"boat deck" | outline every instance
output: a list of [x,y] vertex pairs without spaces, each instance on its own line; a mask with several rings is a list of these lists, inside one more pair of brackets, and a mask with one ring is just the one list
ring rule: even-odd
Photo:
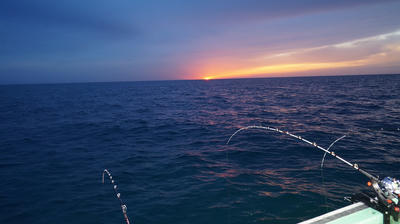
[[[369,207],[361,202],[359,202],[342,208],[311,219],[304,221],[298,224],[383,224],[383,214],[376,210]],[[399,224],[399,222],[395,222],[391,217],[391,224]]]

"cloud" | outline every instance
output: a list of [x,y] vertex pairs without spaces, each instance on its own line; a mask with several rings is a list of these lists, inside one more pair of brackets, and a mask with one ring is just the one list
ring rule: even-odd
[[280,52],[275,54],[259,55],[245,61],[240,66],[234,67],[219,66],[216,62],[213,67],[208,67],[211,71],[204,70],[197,78],[205,77],[216,78],[250,77],[263,76],[304,74],[304,72],[311,74],[315,71],[320,72],[326,70],[335,70],[347,68],[368,68],[363,71],[368,73],[368,69],[371,71],[371,67],[382,67],[386,66],[395,68],[394,72],[399,68],[395,65],[400,63],[400,29],[392,32],[353,40],[340,43],[337,43],[315,47],[298,49],[286,52]]
[[380,1],[370,0],[338,0],[334,1],[328,0],[299,0],[295,1],[291,0],[267,0],[263,1],[255,0],[237,0],[221,1],[211,0],[195,1],[191,2],[179,0],[162,1],[156,0],[148,0],[143,9],[152,16],[159,15],[166,21],[170,22],[172,21],[184,23],[189,20],[192,24],[209,23],[211,20],[214,24],[223,23],[231,23],[259,20],[269,20],[271,19],[298,16],[313,13],[317,13],[335,10],[346,9],[362,6],[380,4],[384,4],[390,2],[394,2],[397,0],[384,0]]
[[113,20],[113,15],[117,13],[114,11],[103,9],[103,14],[96,14],[94,9],[99,7],[94,4],[88,6],[78,2],[70,1],[64,3],[57,1],[37,1],[21,0],[17,1],[7,0],[1,1],[0,14],[1,23],[10,23],[21,28],[24,28],[28,26],[33,26],[37,29],[52,29],[56,28],[70,29],[70,32],[93,32],[107,36],[111,36],[115,38],[128,37],[132,37],[138,33],[137,28],[121,20]]
[[[265,72],[271,73],[279,68],[288,72],[295,71],[330,71],[329,66],[338,69],[354,69],[364,67],[359,65],[369,55],[382,55],[375,57],[383,60],[377,67],[388,62],[382,59],[396,53],[387,49],[396,49],[397,43],[391,36],[382,36],[377,38],[387,38],[381,42],[363,38],[374,37],[380,34],[384,35],[398,28],[398,1],[352,0],[340,0],[336,1],[324,0],[289,0],[271,1],[243,0],[217,1],[213,0],[193,1],[174,0],[166,1],[157,0],[137,1],[127,0],[111,1],[107,0],[85,1],[23,0],[17,1],[5,0],[0,3],[0,25],[5,32],[0,37],[0,68],[2,75],[7,73],[10,80],[13,75],[36,76],[44,80],[84,80],[93,79],[97,81],[125,80],[184,79],[198,78],[206,74],[214,75],[247,73],[248,76]],[[39,76],[44,72],[49,76]]]

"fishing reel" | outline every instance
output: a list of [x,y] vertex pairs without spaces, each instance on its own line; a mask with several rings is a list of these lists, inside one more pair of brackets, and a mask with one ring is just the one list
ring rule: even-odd
[[380,180],[380,186],[383,192],[387,198],[394,198],[398,199],[400,192],[400,181],[394,178],[389,177],[385,177],[381,182]]
[[399,203],[400,187],[400,181],[394,178],[390,177],[385,177],[385,178],[381,180],[377,179],[373,179],[373,180],[368,182],[367,184],[368,186],[372,186],[377,195],[378,199],[384,203],[382,204],[388,205],[386,206],[393,204],[398,205]]
[[330,151],[330,148],[338,141],[344,138],[346,135],[343,136],[335,140],[327,149],[298,135],[293,134],[276,128],[260,126],[248,126],[239,129],[231,135],[226,144],[228,144],[235,135],[241,131],[251,129],[260,129],[277,132],[283,134],[285,134],[300,141],[304,142],[324,152],[325,152],[321,164],[321,168],[323,167],[323,163],[326,155],[328,154],[353,168],[358,171],[364,175],[369,179],[368,186],[373,187],[375,192],[374,196],[369,193],[360,193],[356,194],[349,198],[344,198],[353,202],[362,202],[370,207],[375,209],[383,213],[384,217],[384,224],[390,224],[391,217],[393,217],[394,221],[398,222],[399,218],[400,209],[400,205],[399,201],[400,197],[400,181],[394,178],[386,177],[381,180],[377,177],[360,168],[357,163],[352,163],[344,159],[338,155],[334,151]]
[[370,179],[372,180],[367,183],[367,185],[372,187],[376,193],[376,197],[374,199],[370,199],[370,203],[374,203],[376,208],[381,211],[384,215],[384,223],[390,223],[390,217],[391,215],[396,222],[399,220],[400,205],[399,201],[400,195],[400,181],[395,178],[389,177],[385,177],[384,179],[380,180],[377,178]]

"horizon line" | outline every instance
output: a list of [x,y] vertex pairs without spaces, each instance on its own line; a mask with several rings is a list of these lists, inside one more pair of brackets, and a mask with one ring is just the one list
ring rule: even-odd
[[224,78],[218,78],[206,79],[202,78],[198,79],[199,78],[193,79],[171,79],[149,80],[125,80],[103,81],[82,81],[60,82],[42,82],[34,83],[36,82],[28,83],[0,83],[0,86],[27,85],[52,85],[75,84],[89,84],[94,83],[92,84],[99,83],[114,83],[137,82],[154,82],[177,81],[203,81],[208,82],[214,80],[230,80],[253,79],[270,79],[289,78],[293,78],[326,77],[330,77],[353,76],[371,76],[400,75],[400,73],[367,73],[365,74],[349,74],[327,75],[297,75],[277,76],[255,77],[246,77]]

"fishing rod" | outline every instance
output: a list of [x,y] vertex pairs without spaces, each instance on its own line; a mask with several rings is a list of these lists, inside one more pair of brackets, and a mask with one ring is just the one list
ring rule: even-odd
[[120,203],[121,209],[126,223],[129,224],[130,224],[129,217],[128,219],[127,212],[127,207],[123,202],[120,196],[121,195],[118,191],[117,188],[118,188],[114,181],[112,176],[110,172],[106,169],[105,168],[102,174],[102,182],[104,185],[104,178],[105,174],[107,174],[113,187],[114,192]]
[[304,142],[324,152],[325,152],[324,156],[322,160],[321,167],[322,168],[326,153],[330,155],[351,167],[358,171],[362,174],[366,176],[370,181],[366,182],[368,186],[373,188],[376,194],[374,198],[366,197],[368,198],[358,196],[354,199],[357,200],[362,201],[380,211],[384,214],[384,223],[390,223],[390,216],[393,216],[394,220],[398,222],[399,214],[400,210],[398,206],[400,205],[399,201],[400,195],[400,181],[394,178],[390,177],[386,177],[383,179],[379,179],[379,176],[375,176],[364,170],[360,168],[357,163],[352,163],[346,160],[338,155],[333,151],[328,150],[338,141],[344,138],[345,135],[337,139],[326,149],[315,142],[312,142],[298,135],[293,134],[287,131],[279,130],[281,129],[276,128],[261,126],[247,126],[239,129],[231,135],[226,143],[228,145],[234,136],[240,132],[245,130],[254,129],[259,129],[271,131],[281,133]]
[[278,132],[279,133],[285,134],[302,141],[308,144],[325,152],[325,153],[330,155],[338,159],[344,163],[350,166],[359,171],[370,179],[373,180],[378,181],[379,179],[373,175],[361,169],[357,163],[352,164],[352,163],[344,159],[338,155],[333,151],[330,151],[320,146],[315,142],[312,142],[300,136],[290,133],[291,132],[281,130],[277,128],[274,128],[262,126],[249,126],[238,129],[235,133],[231,135],[226,144],[228,144],[235,135],[244,130],[253,129],[261,129]]

